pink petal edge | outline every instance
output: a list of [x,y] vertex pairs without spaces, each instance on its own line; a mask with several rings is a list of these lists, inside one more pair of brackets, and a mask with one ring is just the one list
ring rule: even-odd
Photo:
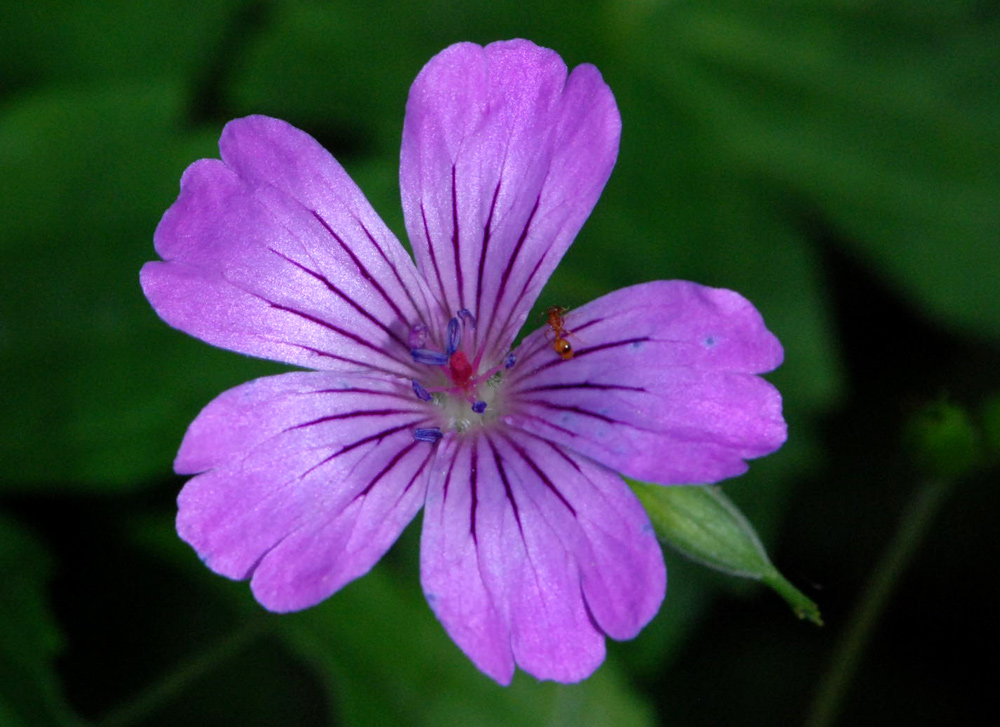
[[664,484],[710,483],[745,472],[747,460],[774,452],[787,438],[778,390],[757,375],[771,370],[781,363],[783,350],[751,304],[736,293],[681,281],[658,281],[621,289],[567,313],[564,321],[576,355],[565,361],[551,348],[551,332],[544,327],[528,336],[518,351],[518,362],[510,379],[512,405],[517,411],[506,419],[509,424],[561,444],[629,477]]
[[422,581],[429,603],[450,635],[479,668],[502,684],[509,683],[515,665],[539,678],[573,683],[589,676],[604,660],[604,633],[616,638],[632,638],[655,614],[664,596],[666,576],[662,555],[644,510],[619,477],[601,467],[546,442],[519,435],[509,437],[489,436],[472,443],[451,438],[443,444],[429,485],[421,547]]
[[422,505],[433,450],[413,439],[413,428],[424,423],[426,413],[400,383],[328,372],[303,372],[258,379],[226,392],[206,407],[189,429],[178,456],[177,469],[183,473],[208,468],[188,481],[178,497],[177,530],[213,571],[234,579],[253,578],[253,591],[263,606],[279,612],[312,606],[373,566]]
[[595,205],[617,157],[621,121],[612,93],[594,66],[581,64],[570,75],[558,54],[523,40],[493,43],[484,48],[470,43],[455,44],[438,54],[421,71],[410,90],[403,133],[400,180],[406,226],[420,270],[444,304],[448,315],[467,307],[485,324],[475,333],[489,360],[504,355],[541,289]]

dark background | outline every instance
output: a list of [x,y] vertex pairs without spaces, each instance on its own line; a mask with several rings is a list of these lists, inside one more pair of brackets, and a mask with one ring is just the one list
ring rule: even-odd
[[[927,479],[904,444],[912,424],[930,405],[955,404],[977,430],[1000,409],[1000,14],[997,2],[911,2],[663,0],[492,2],[268,2],[261,0],[37,0],[0,9],[0,702],[1,725],[350,724],[483,725],[802,725],[875,566]],[[769,377],[784,394],[790,437],[785,447],[724,487],[756,525],[779,569],[822,607],[824,628],[798,621],[782,601],[762,586],[716,574],[667,551],[671,587],[659,616],[633,643],[612,644],[607,664],[581,686],[541,684],[522,674],[505,690],[480,675],[440,629],[419,593],[417,522],[375,570],[313,610],[281,618],[256,606],[246,586],[211,575],[173,532],[174,499],[183,481],[170,472],[185,425],[223,389],[281,368],[211,348],[161,324],[140,293],[137,270],[153,256],[152,233],[190,161],[212,155],[225,121],[251,112],[279,116],[314,135],[343,163],[396,233],[403,234],[397,182],[399,138],[408,86],[427,59],[451,42],[525,37],[558,51],[569,65],[594,62],[615,93],[624,119],[620,159],[603,198],[539,302],[573,307],[618,287],[659,278],[681,278],[740,291],[755,303],[786,348],[786,364]],[[987,435],[980,435],[982,457],[965,475],[944,480],[942,505],[934,511],[858,664],[836,725],[969,724],[993,692],[994,682],[975,657],[995,658],[999,502]]]

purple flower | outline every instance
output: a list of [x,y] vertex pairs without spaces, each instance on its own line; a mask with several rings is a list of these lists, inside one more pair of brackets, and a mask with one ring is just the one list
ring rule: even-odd
[[656,614],[665,592],[664,560],[644,510],[617,473],[661,484],[714,482],[746,471],[745,460],[775,451],[786,438],[779,393],[757,375],[779,366],[783,350],[750,303],[737,294],[681,281],[657,281],[620,290],[555,318],[510,348],[547,279],[597,201],[617,156],[621,122],[613,96],[594,66],[581,65],[569,73],[557,53],[517,39],[482,47],[464,42],[446,49],[426,64],[410,91],[403,133],[400,180],[406,225],[417,262],[413,262],[338,163],[313,138],[277,119],[255,116],[229,122],[220,139],[221,158],[196,161],[183,175],[180,195],[156,229],[155,246],[163,260],[146,264],[140,278],[149,301],[167,323],[214,345],[311,369],[252,381],[220,395],[191,423],[174,465],[178,473],[195,475],[180,493],[177,530],[214,572],[248,580],[259,603],[278,613],[311,607],[370,569],[423,506],[420,578],[429,603],[449,634],[481,670],[499,682],[509,683],[516,665],[540,678],[571,682],[589,676],[605,657],[605,637],[631,639]]

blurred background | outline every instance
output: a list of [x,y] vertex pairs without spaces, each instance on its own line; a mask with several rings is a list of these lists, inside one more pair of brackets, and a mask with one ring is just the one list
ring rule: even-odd
[[[0,725],[766,725],[969,724],[996,685],[974,657],[994,660],[1000,506],[994,458],[1000,415],[1000,7],[994,0],[699,0],[322,2],[262,0],[32,0],[0,11]],[[449,43],[524,37],[557,50],[570,66],[594,62],[615,93],[624,119],[620,159],[598,206],[538,304],[576,306],[615,288],[654,279],[681,278],[740,291],[755,303],[786,348],[786,362],[770,378],[783,392],[791,436],[785,447],[724,487],[756,526],[778,568],[821,606],[825,627],[799,621],[779,598],[759,584],[719,575],[667,551],[670,587],[659,616],[634,642],[611,645],[606,665],[580,686],[543,685],[522,674],[505,690],[483,677],[445,635],[423,600],[418,583],[418,520],[374,571],[311,611],[279,618],[256,607],[247,587],[212,575],[173,533],[174,500],[183,482],[170,468],[185,427],[222,390],[282,367],[211,348],[160,323],[140,292],[137,271],[153,254],[152,234],[188,163],[216,153],[224,122],[253,112],[278,116],[311,133],[337,157],[402,239],[397,157],[407,89],[424,63]],[[943,469],[912,455],[913,427],[958,421],[960,451]],[[859,603],[874,603],[870,583],[882,588],[888,604],[852,661],[838,650],[858,623]],[[836,720],[818,721],[820,692],[841,676],[846,686]]]

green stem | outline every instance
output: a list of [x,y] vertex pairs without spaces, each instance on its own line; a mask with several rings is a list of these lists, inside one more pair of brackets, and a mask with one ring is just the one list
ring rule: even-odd
[[94,727],[127,727],[139,722],[172,700],[189,685],[209,673],[220,664],[235,655],[265,631],[265,619],[253,619],[231,634],[213,644],[202,652],[184,661],[133,698],[109,712],[94,723]]
[[823,622],[819,608],[815,603],[796,588],[772,566],[768,569],[760,579],[763,583],[771,588],[789,604],[798,618],[807,620],[818,626],[822,626]]
[[908,505],[893,539],[882,554],[863,591],[845,631],[836,648],[829,667],[821,681],[806,722],[806,727],[829,727],[833,725],[867,645],[895,586],[899,581],[949,488],[951,482],[943,478],[924,481]]

